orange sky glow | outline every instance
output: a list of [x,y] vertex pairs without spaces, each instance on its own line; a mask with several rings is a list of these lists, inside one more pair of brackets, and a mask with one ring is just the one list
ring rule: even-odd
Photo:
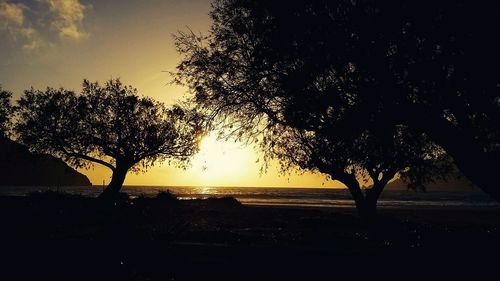
[[[181,57],[174,48],[172,33],[189,28],[195,32],[206,33],[210,25],[209,16],[210,0],[174,1],[147,0],[143,1],[91,1],[75,0],[59,1],[51,0],[29,1],[0,0],[0,83],[3,88],[14,92],[14,99],[18,98],[23,90],[30,88],[62,87],[79,91],[84,78],[94,81],[103,82],[111,78],[121,78],[123,83],[132,85],[138,89],[140,94],[150,96],[171,105],[188,94],[188,90],[170,83],[171,78],[167,72],[174,70]],[[262,163],[259,159],[259,153],[252,147],[229,140],[217,140],[213,132],[202,141],[200,151],[192,160],[192,165],[185,170],[159,163],[143,174],[128,174],[125,185],[200,186],[327,187],[343,187],[339,182],[327,180],[325,175],[310,173],[292,173],[288,175],[279,175],[277,163],[272,163],[265,174],[259,173]],[[79,170],[88,176],[95,186],[109,183],[111,171],[97,165],[91,170]]]

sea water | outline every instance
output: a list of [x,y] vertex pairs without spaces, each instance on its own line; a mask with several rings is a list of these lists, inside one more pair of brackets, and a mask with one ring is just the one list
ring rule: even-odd
[[[131,198],[142,196],[154,196],[159,192],[168,190],[182,200],[189,199],[216,197],[234,197],[243,204],[256,205],[291,206],[310,207],[354,207],[354,203],[347,189],[321,188],[274,188],[252,187],[228,187],[206,186],[189,187],[171,186],[123,186],[122,191],[128,193]],[[425,192],[410,190],[406,191],[392,190],[384,190],[378,203],[378,207],[401,207],[426,206],[484,207],[500,207],[499,203],[480,191],[452,191],[448,192],[438,191],[429,191]],[[95,186],[89,187],[70,186],[66,187],[0,187],[0,195],[23,196],[32,192],[51,190],[96,197],[102,192],[102,187]]]

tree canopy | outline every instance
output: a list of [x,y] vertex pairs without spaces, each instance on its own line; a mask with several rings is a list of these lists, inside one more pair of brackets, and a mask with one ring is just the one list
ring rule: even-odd
[[7,135],[10,125],[10,120],[12,112],[11,98],[12,94],[8,91],[4,91],[0,85],[0,137],[4,137]]
[[[425,147],[438,151],[442,149],[450,156],[463,174],[494,198],[500,199],[500,190],[495,188],[499,157],[500,78],[493,69],[500,61],[500,38],[493,35],[500,22],[499,10],[488,4],[481,5],[468,1],[374,1],[370,0],[308,1],[294,1],[284,5],[276,1],[222,0],[214,3],[211,15],[213,22],[209,35],[199,36],[192,33],[181,33],[177,38],[177,48],[185,57],[178,66],[177,81],[193,89],[195,101],[210,114],[212,121],[229,130],[237,130],[240,137],[251,137],[263,133],[279,138],[281,131],[274,128],[282,126],[298,130],[299,135],[309,134],[321,139],[319,152],[328,155],[328,151],[339,153],[339,148],[330,142],[352,144],[367,134],[376,136],[375,147],[365,147],[364,151],[369,159],[383,145],[395,153],[388,140],[395,139],[397,128],[403,128],[413,138],[402,138],[401,143],[421,157],[410,157],[406,164],[423,173],[431,171],[424,160],[441,158],[443,153],[417,153]],[[426,140],[427,145],[417,145],[416,139]],[[393,161],[392,157],[384,156],[379,161]]]
[[[352,195],[359,213],[364,217],[373,217],[376,213],[376,204],[384,188],[397,174],[409,181],[412,188],[423,188],[423,185],[438,178],[445,178],[452,171],[452,167],[447,159],[446,154],[421,134],[417,134],[404,127],[395,127],[391,138],[378,136],[376,132],[365,131],[360,135],[350,139],[333,137],[316,132],[283,127],[279,126],[281,130],[279,135],[267,135],[266,138],[272,137],[271,146],[267,138],[265,146],[269,146],[268,158],[276,158],[280,160],[282,167],[286,170],[296,166],[302,169],[317,171],[329,175],[332,179],[337,180],[346,185]],[[362,190],[362,187],[371,184],[371,188]]]
[[170,108],[148,97],[139,97],[136,89],[130,86],[125,86],[118,80],[111,80],[102,85],[84,80],[81,95],[67,90],[49,88],[43,91],[33,89],[26,91],[18,102],[16,130],[20,142],[26,145],[33,151],[48,153],[61,158],[73,166],[86,168],[95,163],[105,166],[113,171],[112,179],[103,195],[113,195],[119,191],[129,170],[136,172],[144,171],[155,163],[167,160],[183,167],[197,150],[201,134],[201,116],[177,105]]

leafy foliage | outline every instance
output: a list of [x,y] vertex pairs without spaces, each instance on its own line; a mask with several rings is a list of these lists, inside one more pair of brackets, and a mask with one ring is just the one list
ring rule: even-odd
[[12,95],[10,92],[2,90],[1,85],[0,87],[0,137],[4,137],[7,136],[10,126],[10,119],[12,112],[12,108],[10,100],[11,100]]
[[104,86],[84,80],[81,95],[67,90],[49,88],[45,91],[31,90],[26,91],[18,103],[16,131],[19,135],[19,140],[34,151],[48,153],[60,157],[75,167],[87,168],[94,163],[104,165],[113,171],[113,178],[118,173],[124,178],[117,181],[120,188],[128,170],[135,172],[144,171],[158,161],[170,161],[184,168],[190,157],[197,151],[201,133],[201,116],[193,111],[186,110],[177,105],[170,108],[148,97],[138,97],[137,90],[129,86],[125,86],[118,80],[110,80]]
[[[358,205],[369,199],[374,204],[386,183],[402,170],[408,175],[437,168],[435,161],[445,156],[444,152],[435,145],[422,133],[400,124],[383,124],[372,122],[376,113],[385,109],[380,101],[372,100],[373,92],[385,91],[384,85],[366,73],[351,56],[372,61],[372,55],[363,53],[351,30],[346,29],[344,20],[353,21],[361,16],[355,13],[357,6],[349,1],[338,1],[333,8],[323,1],[294,2],[285,6],[272,2],[229,0],[216,2],[211,14],[213,22],[210,34],[204,37],[189,33],[180,33],[177,37],[177,50],[186,57],[178,66],[177,82],[188,86],[193,90],[194,102],[199,105],[198,109],[210,117],[211,124],[240,139],[257,141],[264,152],[266,159],[277,158],[285,171],[295,166],[305,169],[318,170],[347,185]],[[364,196],[360,188],[359,179],[374,182],[374,188]],[[353,133],[345,133],[339,129],[339,123],[343,124],[347,118],[352,122],[348,126],[355,128]],[[370,99],[370,108],[365,112],[359,112],[358,106],[364,105],[366,99]],[[351,113],[353,108],[360,117]],[[422,168],[425,163],[428,170]]]
[[[294,1],[285,5],[276,1],[222,0],[215,2],[211,14],[213,25],[207,37],[189,33],[180,33],[177,37],[177,49],[185,57],[178,67],[176,81],[192,88],[195,103],[210,116],[213,124],[242,139],[264,140],[261,144],[264,151],[276,152],[285,165],[292,163],[308,168],[317,168],[324,163],[339,166],[349,173],[356,167],[363,167],[368,174],[375,168],[392,166],[415,181],[413,186],[420,186],[430,179],[429,174],[445,174],[451,164],[443,152],[452,156],[454,162],[468,177],[485,190],[491,185],[495,168],[490,163],[498,160],[500,106],[499,101],[500,79],[490,67],[500,62],[500,39],[491,35],[498,24],[500,10],[491,7],[462,1],[439,1],[435,2],[407,1]],[[314,161],[315,155],[321,156],[320,162]]]
[[314,170],[330,175],[333,179],[337,179],[348,183],[347,177],[358,180],[366,185],[378,182],[391,180],[398,172],[413,183],[412,187],[421,187],[438,174],[445,177],[451,167],[450,161],[444,161],[446,154],[423,135],[415,134],[403,127],[396,127],[391,138],[379,138],[373,132],[365,131],[359,137],[348,139],[321,135],[321,133],[292,129],[284,130],[281,136],[273,141],[277,144],[272,147],[272,155],[280,159],[284,169],[287,170],[297,166],[303,169]]

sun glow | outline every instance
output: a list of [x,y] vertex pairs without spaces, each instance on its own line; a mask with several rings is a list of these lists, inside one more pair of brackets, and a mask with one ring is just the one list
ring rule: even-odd
[[[5,63],[4,67],[0,67],[0,83],[4,88],[14,92],[14,100],[19,98],[23,91],[31,88],[44,89],[48,86],[56,88],[60,87],[80,92],[83,78],[103,82],[110,78],[121,78],[126,85],[130,84],[138,89],[140,95],[145,95],[169,105],[175,104],[188,94],[190,90],[181,86],[168,83],[172,78],[167,72],[174,71],[180,59],[171,35],[186,29],[186,22],[195,33],[206,33],[212,23],[208,14],[211,1],[192,1],[177,1],[176,5],[172,5],[172,1],[122,1],[123,5],[110,5],[109,1],[92,1],[92,9],[85,9],[86,16],[85,22],[92,25],[81,26],[80,32],[86,34],[78,40],[51,40],[56,39],[58,30],[49,24],[41,24],[31,40],[39,39],[43,41],[38,50],[28,50],[23,47],[26,38],[19,38],[9,43],[5,40],[16,39],[9,34],[8,38],[0,37],[0,61]],[[125,185],[178,186],[239,186],[262,187],[307,187],[338,186],[337,182],[325,181],[325,175],[308,173],[304,174],[279,175],[277,162],[271,161],[267,173],[260,173],[263,162],[255,163],[262,153],[252,147],[231,141],[217,140],[215,135],[206,137],[201,144],[201,150],[192,160],[192,165],[185,169],[178,168],[167,161],[155,165],[143,173],[128,172]],[[97,164],[88,169],[77,169],[88,177],[94,185],[101,186],[110,182],[112,170]],[[33,19],[24,17],[24,27],[30,27]],[[39,1],[20,1],[30,6]],[[149,18],[139,24],[134,20],[125,20]],[[109,17],[109,13],[121,15],[118,17]],[[47,16],[39,20],[48,20]]]
[[198,179],[208,185],[216,185],[222,182],[226,183],[237,182],[241,181],[246,175],[250,167],[257,159],[255,154],[243,145],[230,140],[217,140],[217,137],[213,135],[208,135],[201,141],[199,153],[193,159],[192,166],[189,170],[193,171]]

